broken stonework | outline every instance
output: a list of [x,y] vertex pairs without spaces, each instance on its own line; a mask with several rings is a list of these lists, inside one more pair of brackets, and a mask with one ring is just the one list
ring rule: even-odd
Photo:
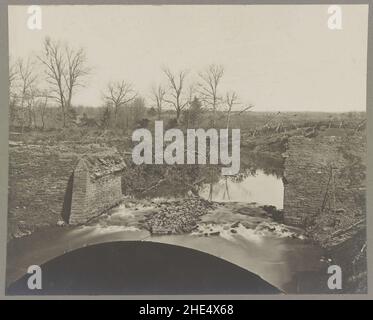
[[329,135],[324,133],[312,138],[301,136],[294,136],[289,139],[285,156],[284,189],[284,221],[289,224],[307,226],[314,223],[316,219],[325,219],[324,226],[332,231],[347,227],[364,218],[365,214],[365,167],[366,137],[361,135]]
[[[118,173],[116,169],[120,169],[124,165],[118,160],[118,149],[94,144],[81,145],[77,144],[52,146],[46,145],[30,145],[16,144],[9,147],[9,182],[8,205],[8,239],[25,235],[47,226],[55,226],[62,216],[65,222],[69,221],[71,209],[73,178],[73,173],[81,158],[86,157],[91,181],[95,181],[95,187],[100,191],[100,184],[115,184],[115,195],[111,198],[116,200],[119,196]],[[91,154],[95,160],[95,155],[100,155],[99,159],[105,162],[98,164],[94,161],[88,161]],[[104,196],[99,195],[94,201],[100,202]],[[103,155],[115,154],[107,159]],[[116,159],[117,163],[111,163]],[[111,179],[114,175],[116,179]],[[106,178],[108,183],[104,183]]]
[[72,187],[71,212],[68,222],[71,224],[79,224],[83,223],[113,207],[120,202],[122,198],[121,177],[121,172],[125,169],[125,164],[123,160],[118,154],[112,153],[108,154],[85,155],[79,161],[74,171]]

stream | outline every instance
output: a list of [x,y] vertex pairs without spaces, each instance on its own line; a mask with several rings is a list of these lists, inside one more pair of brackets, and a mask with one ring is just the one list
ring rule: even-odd
[[302,230],[280,224],[265,216],[259,205],[272,205],[282,210],[283,196],[283,186],[280,177],[266,174],[262,171],[257,171],[255,175],[244,177],[238,181],[223,178],[214,184],[202,185],[200,193],[201,197],[222,203],[222,208],[213,212],[201,216],[196,228],[193,232],[185,234],[153,235],[144,227],[144,222],[149,214],[161,199],[154,199],[148,203],[132,206],[122,205],[93,221],[86,226],[78,227],[54,227],[39,231],[29,236],[12,240],[8,245],[7,279],[9,284],[21,277],[30,264],[42,264],[65,253],[90,245],[116,241],[149,241],[176,245],[205,252],[233,263],[259,276],[285,293],[319,293],[325,285],[326,269],[327,265],[323,258],[323,249],[310,243],[305,237]]

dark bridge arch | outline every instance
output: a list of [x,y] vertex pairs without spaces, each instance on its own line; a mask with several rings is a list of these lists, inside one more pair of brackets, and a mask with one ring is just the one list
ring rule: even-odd
[[238,266],[217,257],[195,250],[178,246],[153,242],[131,241],[105,243],[90,246],[73,251],[56,258],[42,265],[42,290],[29,290],[27,286],[28,275],[26,275],[8,287],[7,294],[14,295],[67,295],[92,294],[96,295],[135,294],[279,294],[278,289],[268,283],[258,276]]

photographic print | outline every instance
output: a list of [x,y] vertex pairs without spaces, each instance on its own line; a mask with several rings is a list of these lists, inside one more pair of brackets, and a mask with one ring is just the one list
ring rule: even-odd
[[367,293],[366,189],[367,151],[366,124],[368,5],[102,5],[8,5],[9,47],[9,157],[6,295],[102,295],[343,294]]

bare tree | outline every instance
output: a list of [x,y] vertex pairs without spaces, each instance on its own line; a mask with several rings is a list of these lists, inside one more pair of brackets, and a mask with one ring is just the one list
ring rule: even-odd
[[158,116],[158,120],[162,119],[161,118],[163,105],[166,92],[162,85],[158,85],[157,87],[153,87],[152,90],[152,99],[156,108]]
[[46,67],[45,72],[50,88],[51,94],[60,106],[63,120],[63,127],[66,127],[67,117],[71,109],[71,102],[74,91],[75,88],[82,85],[81,79],[88,74],[89,70],[86,66],[86,57],[83,49],[75,50],[71,49],[68,45],[63,46],[60,42],[53,41],[49,38],[46,38],[44,42],[44,51],[42,55],[38,57],[41,63]]
[[[12,125],[15,121],[17,117],[17,109],[16,111],[17,103],[17,95],[15,83],[18,79],[18,71],[17,64],[15,63],[10,63],[9,68],[9,75],[8,79],[9,83],[9,110],[10,122]],[[11,59],[10,57],[9,60]]]
[[65,45],[65,54],[67,62],[67,70],[63,74],[67,90],[67,94],[66,105],[67,108],[71,108],[71,102],[74,88],[81,86],[83,86],[82,79],[89,74],[90,70],[86,65],[86,56],[84,51],[82,48],[75,50]]
[[19,96],[20,100],[19,111],[19,118],[21,122],[22,132],[27,118],[29,127],[33,126],[32,125],[35,99],[37,75],[35,71],[35,62],[29,58],[25,61],[22,59],[18,59],[16,65],[18,77]]
[[167,68],[163,68],[163,71],[166,76],[169,83],[169,91],[167,97],[163,100],[173,106],[176,112],[176,120],[178,123],[182,110],[189,104],[189,99],[185,95],[185,80],[187,73],[186,71],[181,71],[176,74],[174,74],[171,70]]
[[28,120],[28,126],[29,128],[36,127],[37,120],[36,119],[36,113],[37,101],[39,97],[39,92],[36,86],[32,86],[30,93],[26,101],[27,112]]
[[63,120],[63,127],[67,126],[66,125],[66,100],[65,96],[64,75],[66,68],[66,63],[60,43],[51,41],[49,38],[46,38],[44,42],[44,53],[43,57],[38,56],[38,58],[46,68],[45,72],[47,77],[47,81],[51,87],[50,92],[51,94],[60,106]]
[[215,126],[216,118],[216,113],[219,105],[222,101],[222,98],[219,96],[218,89],[220,82],[224,74],[224,70],[223,66],[219,65],[212,64],[204,71],[199,74],[200,77],[199,88],[200,99],[207,107],[212,109],[213,113],[212,125]]
[[41,98],[37,105],[38,105],[38,109],[40,117],[41,123],[41,127],[43,131],[45,128],[45,119],[48,102],[49,96],[47,91],[46,90],[40,93],[39,92],[39,97]]
[[238,97],[235,91],[231,92],[229,92],[226,94],[226,98],[227,110],[227,129],[229,129],[231,116],[231,112],[233,107],[238,104]]
[[106,91],[104,94],[104,99],[107,104],[111,104],[114,108],[114,120],[116,124],[119,108],[134,100],[137,96],[137,94],[133,88],[132,84],[128,82],[122,81],[114,82],[108,84]]
[[[14,83],[17,79],[18,73],[17,68],[17,64],[11,63],[9,66],[9,78],[8,76],[9,82],[9,88],[12,88],[14,84]],[[10,61],[10,58],[9,59]]]

